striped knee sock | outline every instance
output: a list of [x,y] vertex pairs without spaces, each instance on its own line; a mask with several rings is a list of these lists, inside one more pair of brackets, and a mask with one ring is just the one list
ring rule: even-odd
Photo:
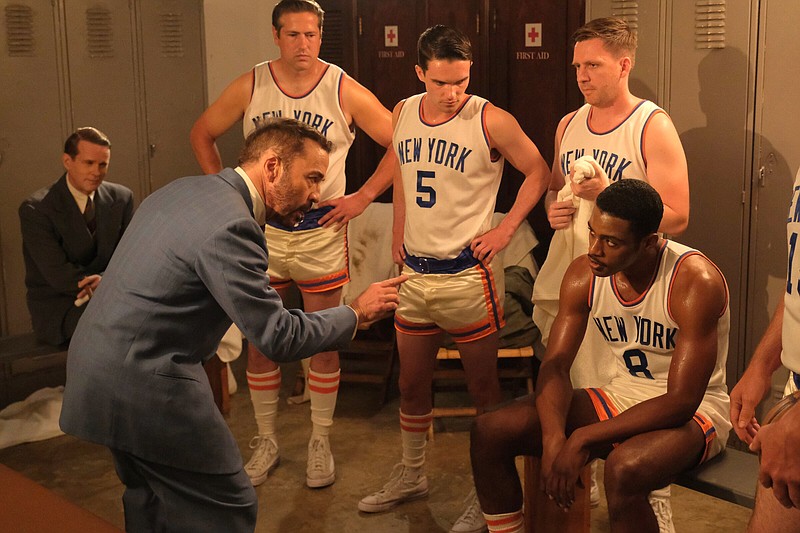
[[333,373],[320,373],[309,368],[307,382],[310,395],[312,430],[312,437],[317,436],[328,436],[333,422],[333,417],[337,399],[340,380],[340,369]]
[[403,454],[402,461],[405,466],[412,468],[420,468],[424,465],[425,459],[425,451],[427,439],[427,434],[432,422],[432,411],[424,415],[408,415],[400,411],[400,420]]
[[522,509],[511,513],[495,514],[483,513],[485,518],[489,533],[523,533],[523,516]]
[[276,432],[275,429],[278,407],[278,399],[281,383],[281,370],[278,368],[271,372],[259,374],[250,373],[249,370],[246,374],[259,435],[265,435],[274,436]]

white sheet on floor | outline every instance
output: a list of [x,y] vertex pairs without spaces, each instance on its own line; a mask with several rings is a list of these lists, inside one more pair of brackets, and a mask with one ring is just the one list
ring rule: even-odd
[[24,400],[10,404],[0,412],[0,449],[23,443],[43,440],[63,435],[58,423],[63,399],[63,386],[54,388],[43,388],[33,393]]

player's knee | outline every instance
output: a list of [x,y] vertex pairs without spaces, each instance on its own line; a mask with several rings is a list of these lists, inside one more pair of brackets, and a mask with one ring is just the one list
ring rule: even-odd
[[649,492],[641,487],[642,467],[639,460],[634,454],[628,453],[619,453],[615,450],[606,459],[604,471],[604,482],[610,507],[613,501],[618,501],[623,500],[627,497]]

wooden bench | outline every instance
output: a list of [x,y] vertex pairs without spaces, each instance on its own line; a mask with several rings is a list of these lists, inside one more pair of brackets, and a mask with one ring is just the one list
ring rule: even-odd
[[65,384],[66,370],[67,350],[66,346],[55,346],[43,344],[37,341],[33,333],[27,333],[0,338],[0,407],[4,407],[10,403],[23,400],[32,393],[44,387],[53,387]]
[[[519,348],[506,348],[498,350],[498,360],[520,359],[520,364],[510,367],[503,367],[498,369],[499,379],[519,379],[525,381],[527,392],[533,394],[534,386],[534,371],[533,360],[534,352],[531,346]],[[464,368],[445,368],[439,363],[445,361],[460,360],[460,354],[457,349],[450,349],[442,347],[437,354],[437,367],[434,371],[434,385],[431,392],[435,396],[436,390],[441,387],[436,382],[451,380],[464,381]],[[434,401],[433,414],[434,419],[444,417],[474,416],[476,412],[475,407],[436,407]]]
[[70,502],[62,497],[0,463],[0,510],[0,531],[9,532],[40,533],[49,533],[55,531],[62,533],[112,533],[122,531],[110,523]]

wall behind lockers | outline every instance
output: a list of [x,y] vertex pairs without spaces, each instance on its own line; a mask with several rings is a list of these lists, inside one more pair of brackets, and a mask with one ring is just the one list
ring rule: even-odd
[[54,182],[64,171],[61,162],[64,139],[77,127],[91,125],[103,130],[112,141],[112,157],[108,179],[131,187],[137,201],[174,178],[194,172],[196,167],[188,139],[190,126],[205,106],[205,78],[203,58],[203,17],[201,0],[0,0],[0,126],[0,251],[2,304],[0,308],[0,333],[7,334],[23,333],[31,328],[25,301],[24,274],[17,209],[23,199],[38,189]]
[[[800,71],[788,58],[798,57],[800,44],[791,25],[800,15],[800,4],[794,0],[658,0],[635,2],[624,0],[590,0],[587,19],[611,14],[621,16],[639,28],[639,50],[630,85],[635,95],[655,100],[670,113],[683,143],[689,167],[691,210],[689,229],[676,239],[700,249],[721,267],[729,283],[731,298],[731,330],[727,381],[731,387],[740,376],[785,289],[786,255],[786,215],[794,174],[800,165],[800,151],[791,104],[800,98]],[[776,390],[781,380],[786,376],[776,378]]]

